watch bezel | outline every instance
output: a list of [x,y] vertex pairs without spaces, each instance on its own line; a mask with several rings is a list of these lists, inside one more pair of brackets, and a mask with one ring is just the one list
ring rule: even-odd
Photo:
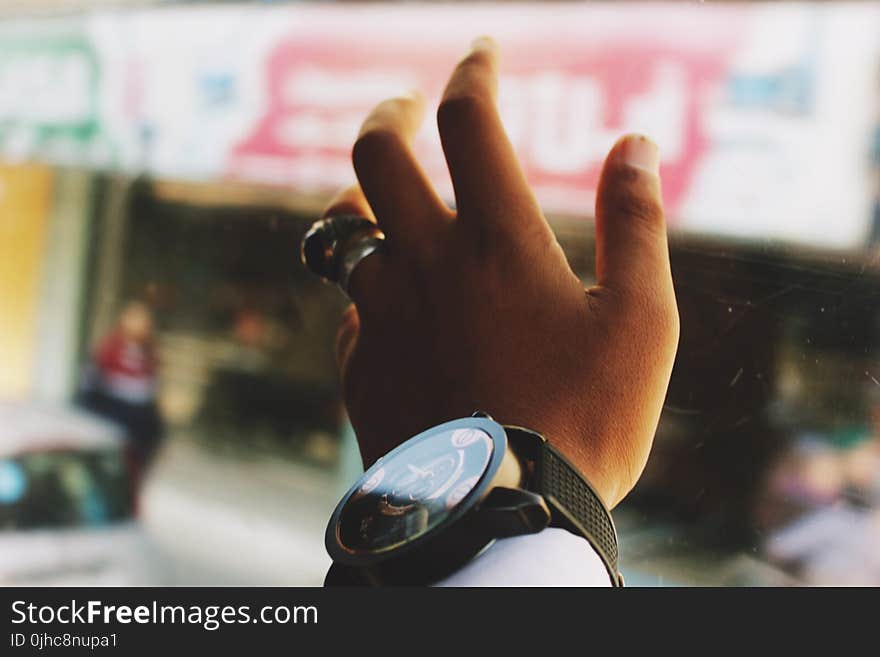
[[[325,535],[325,546],[333,561],[347,565],[364,567],[380,563],[415,550],[446,530],[474,508],[489,490],[500,467],[508,448],[508,442],[505,428],[495,420],[479,417],[467,417],[446,422],[415,435],[379,459],[355,482],[338,503],[328,524]],[[441,522],[420,536],[395,547],[378,552],[353,552],[340,543],[338,528],[341,515],[349,500],[361,487],[375,469],[418,442],[429,440],[435,435],[453,430],[469,428],[482,430],[492,438],[492,452],[488,464],[476,485],[447,515]]]

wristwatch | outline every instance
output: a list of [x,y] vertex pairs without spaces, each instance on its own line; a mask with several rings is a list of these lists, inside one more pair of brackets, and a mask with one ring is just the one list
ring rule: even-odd
[[539,532],[547,527],[561,527],[587,540],[603,561],[614,586],[624,585],[618,569],[618,541],[611,515],[596,492],[572,464],[536,431],[501,424],[479,411],[472,416],[443,423],[407,440],[372,465],[338,503],[326,530],[325,545],[333,561],[324,585],[429,585],[453,573],[498,539]]

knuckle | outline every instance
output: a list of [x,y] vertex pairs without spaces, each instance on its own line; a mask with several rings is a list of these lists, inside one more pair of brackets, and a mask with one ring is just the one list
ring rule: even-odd
[[475,93],[466,93],[445,98],[439,105],[437,113],[437,121],[441,131],[453,129],[459,126],[473,123],[479,120],[491,110],[488,100]]
[[616,201],[616,211],[630,220],[641,224],[647,227],[655,229],[662,227],[663,223],[663,211],[661,206],[655,199],[641,195],[630,193],[624,193],[619,195]]
[[614,181],[606,202],[608,210],[615,215],[625,217],[631,221],[637,222],[653,229],[661,229],[664,223],[664,211],[658,194],[649,189],[647,183],[644,179],[645,174],[636,169],[626,166],[622,166],[615,172]]
[[369,126],[364,129],[355,142],[352,151],[352,158],[355,168],[362,167],[368,167],[374,164],[376,160],[384,157],[388,154],[403,147],[403,142],[401,136],[393,130],[386,127]]
[[643,327],[641,332],[652,346],[663,352],[677,347],[680,334],[680,319],[674,293],[664,290],[658,291],[656,287],[644,285],[631,290],[619,291],[616,296],[623,314],[627,316],[630,325]]
[[655,314],[657,324],[660,328],[660,334],[665,338],[664,342],[674,349],[678,345],[680,334],[680,318],[677,306],[673,299],[673,302],[664,305],[663,309]]
[[383,296],[381,292],[385,286],[382,274],[385,264],[383,254],[379,252],[375,252],[366,257],[358,263],[352,272],[349,279],[349,289],[350,295],[354,300],[359,312],[364,316],[369,316]]
[[651,330],[658,342],[657,346],[665,352],[676,349],[678,344],[680,332],[680,321],[677,307],[674,301],[667,303],[659,303],[655,302],[648,305],[647,316]]

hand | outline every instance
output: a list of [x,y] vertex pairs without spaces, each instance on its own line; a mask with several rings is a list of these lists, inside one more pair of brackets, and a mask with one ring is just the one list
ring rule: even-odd
[[610,507],[615,505],[634,486],[646,463],[666,391],[678,341],[679,325],[670,269],[655,144],[641,136],[626,136],[613,147],[604,164],[596,204],[597,285],[586,290],[570,267],[524,178],[496,110],[498,52],[495,43],[483,37],[457,66],[448,83],[436,118],[455,193],[455,213],[439,198],[414,157],[410,145],[424,112],[424,101],[417,94],[388,100],[375,107],[364,123],[352,152],[359,185],[344,191],[332,201],[325,214],[355,213],[376,220],[388,238],[382,250],[361,261],[349,282],[354,305],[345,312],[338,336],[338,355],[345,402],[367,466],[407,438],[438,423],[484,410],[502,423],[520,425],[541,432],[581,470]]

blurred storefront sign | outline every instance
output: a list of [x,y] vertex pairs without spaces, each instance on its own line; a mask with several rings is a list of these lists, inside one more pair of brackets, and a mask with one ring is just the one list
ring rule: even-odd
[[24,167],[0,166],[0,399],[23,397],[31,391],[31,367],[35,352],[35,338],[37,318],[37,300],[43,266],[42,261],[43,247],[52,182],[52,172],[47,166],[32,165]]
[[99,113],[99,94],[102,90],[97,56],[82,27],[75,22],[32,23],[15,28],[7,25],[0,29],[0,142],[4,158],[14,160],[36,155],[54,163],[100,162],[109,158],[97,150],[108,145],[103,138]]
[[[627,130],[648,133],[661,143],[664,189],[671,222],[682,230],[749,239],[774,239],[834,248],[859,247],[867,241],[871,214],[870,139],[878,94],[876,71],[880,61],[880,17],[875,4],[683,6],[679,4],[532,5],[195,8],[95,14],[68,28],[81,30],[76,48],[68,35],[59,46],[39,35],[40,29],[57,33],[61,22],[49,21],[18,29],[11,23],[0,34],[0,155],[58,160],[71,152],[58,146],[59,134],[89,146],[78,151],[90,164],[150,171],[163,177],[202,180],[234,179],[281,185],[303,192],[327,191],[351,180],[350,147],[364,113],[379,99],[411,87],[420,87],[435,102],[453,65],[475,34],[493,33],[504,52],[500,99],[505,124],[544,207],[551,213],[590,217],[601,160],[615,138]],[[421,161],[448,198],[451,194],[433,121],[428,120],[416,143]],[[27,49],[20,46],[23,32],[32,39]]]

